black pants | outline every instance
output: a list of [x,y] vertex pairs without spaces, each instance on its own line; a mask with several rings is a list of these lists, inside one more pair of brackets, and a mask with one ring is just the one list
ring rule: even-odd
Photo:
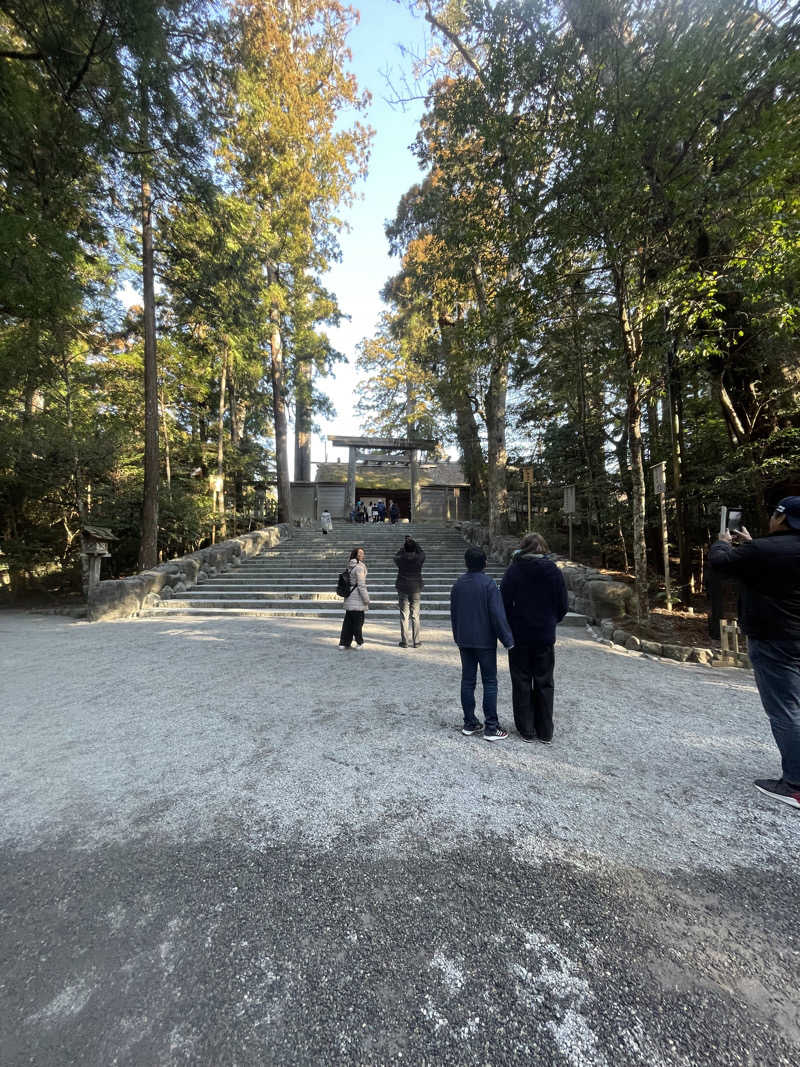
[[554,669],[554,646],[533,646],[515,645],[508,653],[512,690],[513,713],[517,731],[523,736],[529,738],[536,737],[543,741],[550,741],[553,735]]
[[359,646],[363,644],[363,637],[362,633],[365,614],[364,610],[358,611],[351,611],[345,611],[339,644],[350,648],[353,638]]

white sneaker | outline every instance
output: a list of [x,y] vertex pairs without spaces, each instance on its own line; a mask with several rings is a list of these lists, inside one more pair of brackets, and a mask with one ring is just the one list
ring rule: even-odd
[[363,643],[359,645],[357,643],[352,647],[356,650],[362,650],[364,646],[363,647]]
[[347,650],[347,646],[345,646],[341,644],[340,644],[336,647],[338,647],[338,650]]

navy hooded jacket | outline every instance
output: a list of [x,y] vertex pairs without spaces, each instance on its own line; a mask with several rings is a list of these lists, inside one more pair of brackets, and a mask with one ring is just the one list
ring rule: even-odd
[[515,643],[507,622],[500,593],[495,580],[481,571],[467,571],[452,585],[450,597],[452,630],[455,643],[461,648],[495,649],[498,638],[507,649]]
[[520,554],[513,559],[500,584],[500,588],[506,613],[516,644],[527,646],[539,646],[554,645],[556,638],[556,626],[566,615],[568,608],[567,588],[562,573],[553,560],[542,554]]

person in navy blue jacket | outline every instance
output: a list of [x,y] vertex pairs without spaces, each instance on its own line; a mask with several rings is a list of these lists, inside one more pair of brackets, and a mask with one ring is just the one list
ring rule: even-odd
[[[451,622],[454,641],[458,645],[462,664],[461,700],[464,717],[463,734],[468,736],[484,730],[484,739],[490,741],[505,740],[509,735],[499,725],[497,714],[497,671],[496,648],[498,638],[506,648],[511,648],[514,639],[508,625],[499,590],[494,579],[484,573],[487,558],[481,549],[471,546],[465,553],[466,572],[452,585],[450,597]],[[480,667],[483,692],[483,711],[485,723],[481,724],[475,716],[475,693],[478,667]]]
[[512,701],[516,728],[524,741],[550,744],[553,736],[554,672],[554,649],[557,625],[567,613],[568,605],[566,585],[561,571],[548,556],[549,549],[543,537],[536,533],[529,533],[523,539],[500,584],[501,595],[514,640],[509,653],[509,667],[512,684]]

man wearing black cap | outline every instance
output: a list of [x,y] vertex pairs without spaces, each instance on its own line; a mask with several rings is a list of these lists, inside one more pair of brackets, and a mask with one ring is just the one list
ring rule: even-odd
[[732,533],[737,545],[733,547],[731,534],[724,532],[710,550],[710,565],[721,574],[740,581],[739,617],[742,629],[748,638],[748,648],[757,686],[782,760],[782,777],[778,779],[759,779],[754,784],[763,794],[800,809],[800,495],[781,499],[771,516],[768,536],[753,540],[745,528]]

